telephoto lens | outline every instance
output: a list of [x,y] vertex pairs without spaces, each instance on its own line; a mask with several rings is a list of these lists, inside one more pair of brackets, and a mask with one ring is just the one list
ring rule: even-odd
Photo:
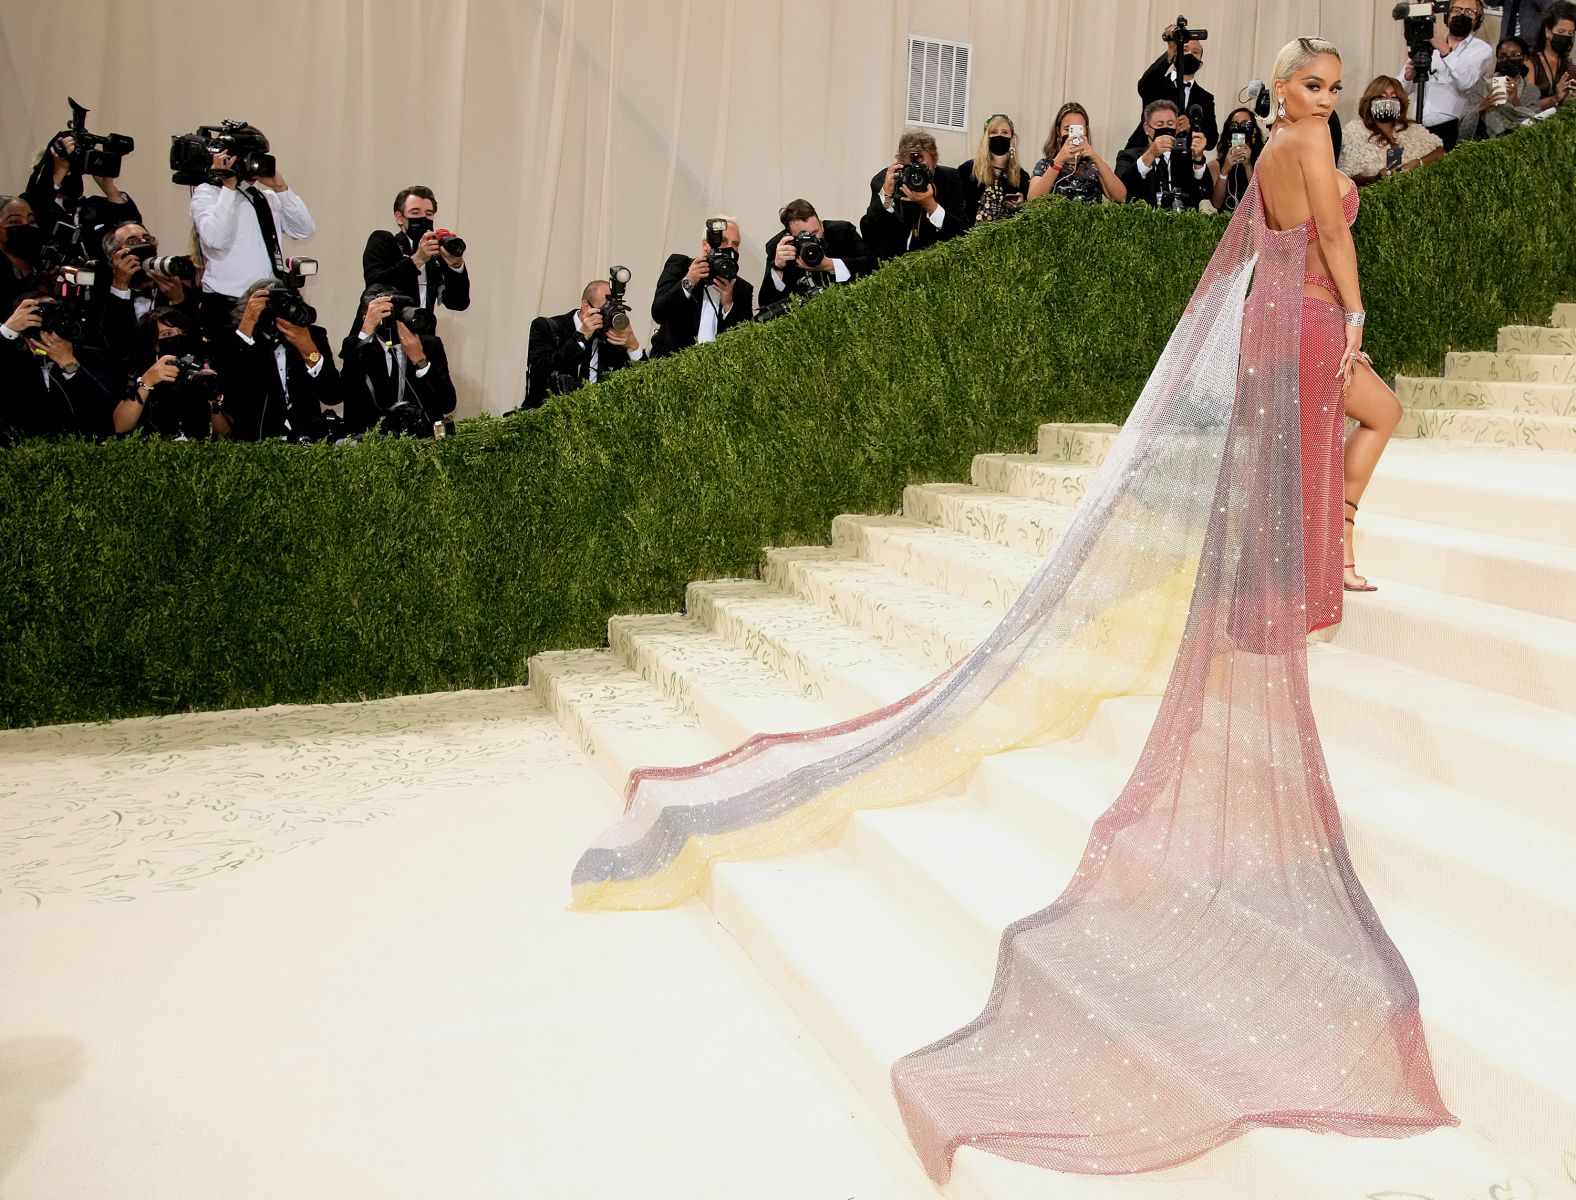
[[196,279],[197,273],[196,265],[193,259],[187,256],[169,255],[146,258],[144,268],[150,272],[155,272],[185,281],[192,281]]

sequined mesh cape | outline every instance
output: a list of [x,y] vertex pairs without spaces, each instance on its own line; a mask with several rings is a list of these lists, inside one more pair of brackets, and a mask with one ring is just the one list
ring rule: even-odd
[[1131,778],[1095,826],[1075,876],[1051,905],[1004,932],[994,988],[979,1018],[893,1066],[896,1097],[921,1160],[939,1182],[964,1144],[1067,1172],[1124,1173],[1174,1165],[1254,1126],[1287,1126],[1391,1137],[1454,1122],[1438,1094],[1420,1023],[1415,985],[1352,870],[1309,703],[1305,633],[1326,616],[1309,612],[1305,582],[1299,390],[1306,229],[1270,230],[1254,179],[1130,416],[1065,532],[996,629],[969,655],[916,694],[849,722],[799,734],[758,736],[707,764],[632,774],[624,817],[585,852],[572,877],[575,908],[661,907],[695,895],[714,860],[785,852],[835,829],[851,810],[915,802],[965,774],[986,755],[1073,735],[1108,696],[1163,693],[1158,714]]

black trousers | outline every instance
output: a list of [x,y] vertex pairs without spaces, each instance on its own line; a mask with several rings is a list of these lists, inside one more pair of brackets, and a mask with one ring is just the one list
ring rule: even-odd
[[1460,123],[1459,119],[1453,119],[1448,121],[1425,127],[1441,139],[1445,151],[1453,150],[1458,143]]
[[202,290],[199,294],[199,322],[202,334],[212,343],[217,343],[227,336],[235,327],[235,309],[239,298]]

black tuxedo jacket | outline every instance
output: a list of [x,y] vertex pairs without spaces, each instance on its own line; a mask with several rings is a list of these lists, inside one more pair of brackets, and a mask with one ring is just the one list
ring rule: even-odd
[[1127,148],[1120,152],[1114,166],[1115,173],[1127,189],[1127,201],[1155,205],[1160,187],[1160,182],[1168,170],[1177,177],[1177,187],[1184,193],[1186,208],[1197,209],[1201,200],[1210,195],[1212,184],[1207,166],[1202,180],[1194,177],[1189,154],[1176,148],[1166,159],[1158,159],[1147,176],[1141,176],[1138,169],[1138,161],[1142,154],[1142,148]]
[[[415,249],[406,233],[379,229],[370,233],[363,255],[363,274],[365,285],[386,284],[415,299],[420,299],[418,270],[410,257]],[[469,264],[462,270],[453,270],[439,255],[430,260],[424,268],[427,285],[426,309],[433,312],[440,302],[451,311],[462,311],[468,308],[471,300]]]
[[91,346],[74,346],[79,369],[69,380],[51,366],[47,380],[40,361],[24,338],[0,338],[0,446],[27,436],[77,435],[98,438],[111,434],[113,409],[122,394],[116,374],[105,357]]
[[198,286],[189,282],[183,289],[184,295],[181,303],[173,306],[156,286],[150,291],[133,289],[131,297],[123,299],[112,294],[108,286],[93,288],[87,319],[98,335],[96,340],[106,349],[116,367],[123,373],[131,372],[138,373],[147,367],[134,361],[140,353],[136,331],[136,301],[138,297],[153,300],[153,308],[170,307],[178,309],[191,319],[193,331],[200,331],[202,327]]
[[[1169,75],[1171,64],[1163,52],[1138,80],[1138,91],[1141,98],[1141,109],[1156,99],[1176,100],[1176,83]],[[1206,134],[1206,149],[1214,149],[1219,135],[1214,95],[1202,87],[1195,79],[1190,88],[1188,106],[1198,105],[1202,110],[1202,121],[1199,128]],[[1140,120],[1128,142],[1128,147],[1144,147],[1147,143]]]
[[345,339],[341,349],[345,423],[350,432],[360,432],[370,428],[402,399],[418,406],[431,422],[453,413],[457,400],[443,344],[436,335],[419,335],[423,350],[431,366],[425,375],[418,378],[415,369],[406,364],[404,392],[400,393],[397,354],[392,365],[383,345],[376,335],[362,339],[358,328]]
[[868,246],[882,262],[957,236],[970,228],[972,218],[959,174],[951,167],[937,166],[933,184],[938,202],[944,212],[943,223],[938,230],[917,203],[896,199],[893,212],[886,211],[881,195],[886,173],[885,167],[871,179],[871,199],[860,224],[860,230]]
[[[526,396],[520,408],[538,408],[555,391],[553,376],[570,377],[583,384],[588,379],[592,345],[581,339],[577,325],[578,309],[560,316],[541,316],[534,319],[529,328]],[[597,344],[598,375],[599,381],[629,365],[628,353],[622,348],[600,340]]]
[[[827,220],[822,222],[828,259],[841,259],[854,279],[873,272],[878,264],[857,230],[849,221]],[[806,275],[816,274],[819,281],[828,284],[835,282],[835,272],[810,272],[792,262],[782,269],[785,287],[780,289],[774,281],[772,266],[777,248],[787,234],[785,229],[773,237],[765,247],[767,267],[759,293],[760,307],[777,302],[794,293],[796,283]]]
[[[687,298],[681,285],[695,255],[676,253],[669,256],[659,277],[651,309],[652,318],[660,327],[652,338],[650,357],[659,358],[694,345],[698,336],[703,304],[716,304],[716,293],[706,284],[697,285]],[[725,314],[718,314],[717,334],[752,320],[754,288],[741,277],[734,281],[732,308]]]
[[213,347],[212,361],[220,374],[224,399],[223,410],[230,422],[232,439],[252,440],[305,434],[318,424],[323,404],[332,405],[342,401],[340,373],[335,365],[327,333],[321,326],[310,326],[311,341],[324,358],[318,376],[310,375],[300,354],[287,345],[285,351],[287,390],[279,378],[274,346],[257,341],[248,346],[233,329]]

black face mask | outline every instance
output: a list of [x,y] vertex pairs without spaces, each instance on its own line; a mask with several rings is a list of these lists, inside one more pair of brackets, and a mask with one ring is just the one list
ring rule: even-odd
[[1183,54],[1182,65],[1183,76],[1190,76],[1196,74],[1201,68],[1202,64],[1202,60],[1195,55],[1190,53]]
[[1572,49],[1574,40],[1572,35],[1561,34],[1551,36],[1549,43],[1556,54],[1563,58],[1569,55]]
[[989,139],[989,151],[994,156],[1006,155],[1011,150],[1011,137],[1007,135],[992,135]]
[[1521,78],[1527,74],[1528,68],[1524,61],[1517,59],[1499,59],[1496,63],[1496,74],[1510,78]]
[[1461,15],[1450,18],[1448,28],[1451,35],[1457,38],[1465,38],[1473,31],[1474,21],[1471,17]]
[[199,339],[189,334],[176,334],[159,338],[156,344],[156,355],[161,357],[165,355],[173,355],[178,359],[189,354],[197,354],[200,348]]
[[428,217],[408,217],[406,221],[406,232],[413,247],[417,246],[424,235],[433,229],[432,219]]
[[39,227],[30,225],[19,225],[6,228],[6,248],[13,254],[31,263],[36,263],[43,246],[43,232]]

